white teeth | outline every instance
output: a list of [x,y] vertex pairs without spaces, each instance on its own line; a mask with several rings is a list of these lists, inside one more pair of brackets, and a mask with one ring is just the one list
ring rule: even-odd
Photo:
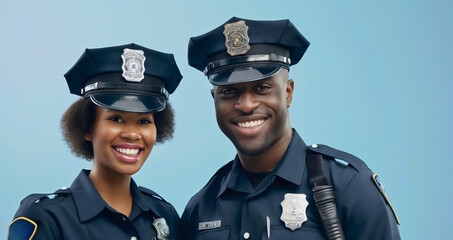
[[238,122],[239,127],[247,128],[252,127],[254,127],[260,125],[265,121],[263,120],[257,120],[253,121],[243,122]]
[[121,148],[116,148],[116,152],[117,151],[124,154],[132,156],[136,156],[139,152],[140,151],[139,149],[135,149]]

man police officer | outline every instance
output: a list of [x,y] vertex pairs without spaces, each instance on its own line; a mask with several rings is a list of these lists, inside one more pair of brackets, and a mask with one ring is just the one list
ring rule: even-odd
[[[400,239],[398,228],[399,223],[379,180],[361,160],[347,153],[322,145],[306,146],[295,129],[291,128],[288,109],[291,105],[295,82],[288,77],[290,66],[299,62],[310,44],[289,20],[269,21],[255,21],[233,17],[221,26],[207,33],[190,39],[188,57],[191,66],[205,73],[213,87],[211,92],[214,100],[218,125],[222,131],[231,141],[237,149],[236,157],[216,172],[209,182],[189,202],[182,216],[181,227],[183,239],[214,239],[219,240],[232,239]],[[323,192],[333,188],[331,195]],[[347,165],[341,163],[335,159],[345,160]],[[333,231],[338,237],[330,237]],[[322,196],[313,194],[320,191]]]

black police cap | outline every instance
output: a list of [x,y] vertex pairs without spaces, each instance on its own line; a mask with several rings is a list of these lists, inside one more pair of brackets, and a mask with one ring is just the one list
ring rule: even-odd
[[259,80],[272,76],[282,67],[289,70],[289,66],[298,63],[306,51],[310,43],[305,38],[289,20],[263,21],[251,20],[233,17],[224,24],[205,34],[196,37],[192,37],[189,42],[188,57],[189,65],[203,72],[207,75],[210,82],[214,85],[226,85]]
[[133,43],[130,44],[103,48],[91,49],[86,49],[75,65],[64,75],[71,93],[85,97],[89,97],[97,105],[109,109],[121,111],[144,113],[149,112],[158,112],[164,109],[169,95],[175,91],[181,80],[182,76],[177,66],[173,55],[152,50]]

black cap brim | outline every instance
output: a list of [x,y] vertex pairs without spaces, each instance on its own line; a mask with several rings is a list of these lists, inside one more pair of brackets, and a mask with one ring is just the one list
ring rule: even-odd
[[100,93],[90,95],[90,98],[93,103],[101,107],[113,110],[119,111],[139,113],[144,113],[159,112],[163,110],[166,106],[166,100],[164,96],[158,95],[142,95],[138,94],[116,93]]
[[214,72],[208,74],[208,78],[211,84],[220,86],[227,85],[238,84],[248,82],[256,81],[268,78],[276,74],[280,69],[285,66],[278,64],[274,65],[257,65],[259,66],[254,65],[237,67],[233,67]]

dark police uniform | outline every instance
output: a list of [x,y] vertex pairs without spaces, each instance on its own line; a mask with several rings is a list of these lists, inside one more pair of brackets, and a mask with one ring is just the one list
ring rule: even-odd
[[[273,170],[257,181],[254,176],[245,171],[237,157],[217,171],[205,187],[191,198],[181,218],[181,228],[183,239],[205,240],[210,239],[305,239],[309,240],[326,239],[321,219],[315,204],[307,170],[306,156],[309,151],[321,154],[327,180],[334,188],[339,219],[346,239],[400,239],[399,232],[397,227],[398,221],[378,179],[361,160],[351,155],[323,145],[313,145],[308,148],[294,129],[293,136],[284,156]],[[282,68],[288,69],[299,61],[308,47],[309,43],[289,20],[273,21],[253,21],[234,17],[221,26],[203,35],[191,38],[189,45],[189,64],[199,70],[203,71],[213,85],[229,85],[265,79],[275,74]],[[336,159],[344,160],[344,164]]]
[[[30,239],[24,237],[33,235],[33,239],[125,239],[129,240],[148,239],[158,239],[156,229],[152,224],[157,219],[165,219],[172,239],[179,239],[178,232],[179,217],[173,206],[165,201],[158,195],[149,189],[137,186],[133,180],[130,185],[133,203],[130,217],[125,216],[109,206],[102,198],[88,177],[89,171],[83,170],[69,188],[63,188],[52,194],[33,194],[26,197],[21,203],[20,207],[15,216],[15,220],[10,228],[9,239]],[[37,225],[36,233],[34,226],[32,222]]]
[[[118,212],[107,204],[102,198],[90,180],[88,170],[83,170],[75,180],[70,188],[63,188],[52,194],[32,194],[23,200],[9,228],[8,240],[25,239],[125,239],[136,240],[140,239],[161,240],[179,239],[179,217],[173,206],[149,189],[138,187],[132,179],[130,189],[133,200],[131,215],[128,217]],[[86,50],[77,62],[65,75],[71,93],[88,98],[95,104],[101,107],[113,110],[140,113],[159,112],[165,108],[170,94],[174,92],[182,77],[172,54],[163,53],[134,44]]]
[[[183,239],[214,239],[218,240],[229,239],[305,239],[310,240],[325,239],[320,218],[313,200],[312,190],[308,180],[305,157],[308,148],[324,155],[324,164],[328,181],[334,186],[338,211],[346,239],[400,239],[396,221],[392,210],[373,182],[371,170],[359,159],[349,154],[325,146],[307,147],[295,130],[293,137],[285,155],[273,171],[263,179],[257,187],[253,188],[237,156],[234,160],[222,167],[212,178],[206,186],[191,199],[186,208],[181,219]],[[298,193],[305,194],[308,205],[305,212],[307,219],[300,228],[293,231],[286,227],[284,222],[280,219],[282,215],[282,202],[286,193]],[[270,221],[270,238],[267,237],[267,217]],[[348,165],[335,161],[336,158],[346,161]],[[211,228],[203,225],[215,224],[217,220],[217,225]]]

